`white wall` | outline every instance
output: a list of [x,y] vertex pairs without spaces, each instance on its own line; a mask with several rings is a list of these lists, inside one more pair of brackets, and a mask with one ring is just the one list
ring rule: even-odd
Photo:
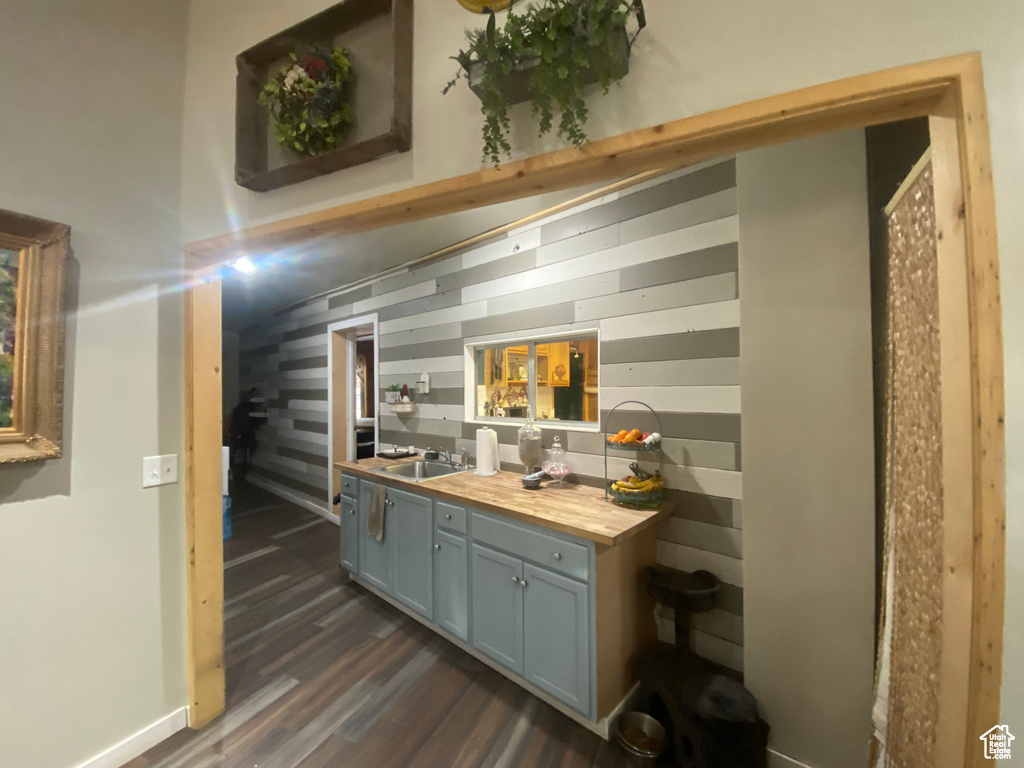
[[741,362],[744,525],[744,681],[759,700],[772,729],[770,747],[813,768],[864,768],[871,725],[875,632],[875,505],[870,272],[865,137],[859,129],[739,154],[736,161],[740,232]]
[[0,206],[69,224],[73,251],[70,273],[67,349],[65,455],[58,461],[0,468],[0,764],[14,768],[71,768],[185,705],[183,486],[141,490],[141,456],[182,451],[182,326],[179,203],[185,3],[178,0],[79,0],[0,0]]
[[[1024,318],[1024,260],[1013,257],[1024,248],[1024,141],[1024,33],[1019,0],[982,0],[973,4],[954,0],[867,0],[839,3],[786,0],[782,2],[681,3],[676,0],[646,0],[649,25],[636,45],[630,77],[606,99],[591,101],[591,136],[608,135],[859,73],[971,50],[982,50],[990,108],[1005,314],[1008,496],[1007,627],[1004,672],[1004,722],[1024,732],[1024,568],[1024,558],[1012,556],[1024,548]],[[417,0],[415,14],[414,87],[414,144],[413,151],[260,196],[233,185],[234,56],[247,46],[331,4],[334,0],[192,0],[190,7],[183,183],[183,233],[188,240],[478,169],[479,165],[479,103],[463,88],[443,98],[439,91],[452,72],[450,57],[463,43],[463,29],[478,20],[450,0]],[[524,156],[554,145],[533,140],[527,105],[516,112],[516,148]]]

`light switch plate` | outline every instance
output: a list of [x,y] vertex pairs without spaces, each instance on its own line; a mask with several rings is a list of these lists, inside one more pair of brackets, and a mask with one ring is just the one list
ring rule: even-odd
[[177,483],[177,454],[146,457],[143,458],[142,487],[144,488]]

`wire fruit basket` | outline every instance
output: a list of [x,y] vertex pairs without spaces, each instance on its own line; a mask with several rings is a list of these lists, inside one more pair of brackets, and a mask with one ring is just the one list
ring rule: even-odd
[[[608,460],[609,450],[626,451],[634,454],[645,453],[656,454],[658,463],[658,475],[663,478],[663,456],[661,450],[661,441],[657,440],[645,445],[639,442],[609,442],[608,438],[619,433],[610,431],[608,426],[614,414],[622,407],[628,405],[637,405],[649,411],[656,425],[656,431],[661,435],[661,425],[660,418],[655,410],[642,401],[631,400],[619,403],[610,410],[605,417],[603,432],[604,440],[604,467],[605,495],[622,504],[652,507],[660,505],[663,499],[663,489],[659,487],[649,490],[620,490],[612,487],[617,481],[609,476]],[[627,411],[635,415],[636,411]]]

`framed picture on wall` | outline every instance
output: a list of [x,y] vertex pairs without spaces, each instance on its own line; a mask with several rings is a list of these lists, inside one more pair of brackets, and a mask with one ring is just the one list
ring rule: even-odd
[[70,227],[0,209],[0,463],[24,462],[59,457],[62,451],[63,421],[65,264],[69,251]]

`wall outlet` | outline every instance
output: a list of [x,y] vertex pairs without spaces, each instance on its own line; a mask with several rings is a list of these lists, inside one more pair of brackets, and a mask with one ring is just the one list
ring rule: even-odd
[[147,457],[143,457],[142,487],[144,488],[177,483],[177,454]]

